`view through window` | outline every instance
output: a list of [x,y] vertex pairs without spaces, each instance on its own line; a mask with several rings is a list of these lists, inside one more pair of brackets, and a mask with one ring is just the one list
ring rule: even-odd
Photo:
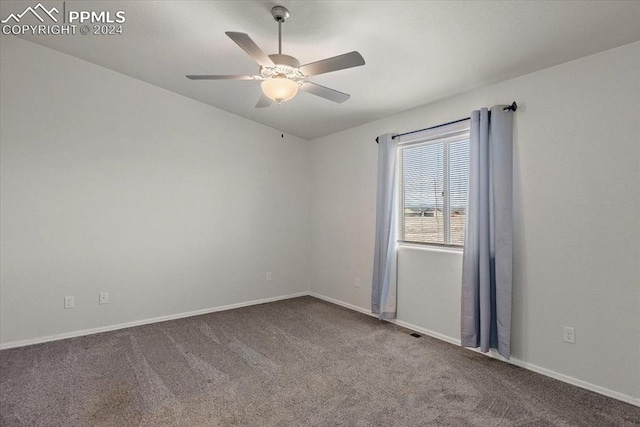
[[399,145],[398,168],[399,190],[399,241],[406,242],[453,246],[463,246],[467,204],[469,160],[469,126],[467,120],[462,127],[459,123],[452,127],[445,126],[430,134],[427,139]]

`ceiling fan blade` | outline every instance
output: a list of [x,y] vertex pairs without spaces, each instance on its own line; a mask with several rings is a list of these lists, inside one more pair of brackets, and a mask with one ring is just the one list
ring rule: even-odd
[[354,51],[345,54],[329,58],[301,66],[299,71],[308,76],[312,76],[334,71],[360,66],[364,65],[365,61],[359,52]]
[[274,67],[275,65],[271,59],[260,49],[246,33],[232,32],[226,32],[225,34],[230,38],[237,44],[250,56],[260,65],[266,67]]
[[193,80],[262,80],[258,76],[240,75],[187,75],[186,78]]
[[350,98],[350,95],[310,82],[304,82],[300,87],[301,90],[337,103],[342,103],[346,101]]
[[273,101],[265,95],[263,94],[262,94],[254,108],[262,108],[269,107]]

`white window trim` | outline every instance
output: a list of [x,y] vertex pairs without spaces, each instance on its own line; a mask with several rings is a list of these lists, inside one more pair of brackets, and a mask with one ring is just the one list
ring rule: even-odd
[[464,248],[463,246],[454,246],[415,242],[398,241],[397,244],[398,248],[407,248],[419,250],[433,251],[437,252],[450,253],[454,253],[458,254],[463,252]]

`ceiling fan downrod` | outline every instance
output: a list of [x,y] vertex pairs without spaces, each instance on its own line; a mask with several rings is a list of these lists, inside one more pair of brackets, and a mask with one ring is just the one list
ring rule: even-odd
[[281,55],[282,53],[282,23],[286,22],[286,21],[290,16],[290,12],[285,7],[281,6],[275,6],[271,9],[271,13],[275,21],[278,22],[278,54]]

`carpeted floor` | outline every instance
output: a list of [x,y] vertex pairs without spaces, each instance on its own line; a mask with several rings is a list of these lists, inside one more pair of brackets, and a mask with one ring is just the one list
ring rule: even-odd
[[415,338],[394,325],[312,298],[305,297],[272,303],[0,352],[0,424],[9,426],[28,425],[56,426],[79,425],[283,426],[433,426],[437,425],[518,426],[570,425],[581,426],[640,426],[639,408],[521,369],[428,337]]

